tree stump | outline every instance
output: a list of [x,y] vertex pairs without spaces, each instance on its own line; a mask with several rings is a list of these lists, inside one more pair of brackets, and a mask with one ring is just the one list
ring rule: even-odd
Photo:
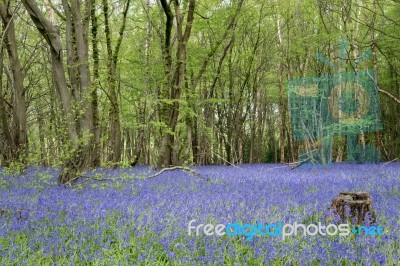
[[[364,224],[366,216],[369,214],[369,223],[376,223],[376,218],[374,210],[372,204],[372,199],[368,192],[342,192],[338,197],[333,200],[330,209],[332,210],[341,217],[343,221],[349,220],[352,221],[355,219],[357,224],[362,225]],[[345,209],[348,208],[348,210]]]

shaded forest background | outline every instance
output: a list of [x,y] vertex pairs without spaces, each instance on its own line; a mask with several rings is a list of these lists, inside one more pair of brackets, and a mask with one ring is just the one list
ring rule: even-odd
[[[14,1],[1,0],[0,7],[2,26],[2,43],[0,57],[0,166],[16,167],[23,165],[63,166],[67,169],[89,167],[146,164],[162,167],[173,165],[259,163],[264,162],[292,162],[297,160],[301,145],[292,140],[287,100],[286,81],[298,77],[314,76],[338,71],[317,60],[316,54],[321,53],[334,62],[340,60],[338,40],[348,39],[347,62],[356,61],[366,49],[372,50],[372,57],[361,64],[360,68],[376,69],[377,73],[383,128],[382,132],[366,134],[365,139],[380,150],[384,161],[392,160],[400,156],[400,19],[400,2],[390,0],[305,0],[262,1],[244,0],[205,1],[185,0],[30,0]],[[336,137],[333,144],[333,159],[341,162],[346,156],[344,137]],[[74,176],[66,172],[60,176],[60,182],[67,182]]]

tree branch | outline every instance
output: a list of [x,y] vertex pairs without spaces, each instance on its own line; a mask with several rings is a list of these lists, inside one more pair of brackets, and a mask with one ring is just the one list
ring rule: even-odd
[[193,174],[197,174],[198,173],[194,170],[187,167],[179,166],[173,166],[175,167],[164,168],[162,169],[158,172],[152,175],[147,177],[147,179],[153,178],[161,174],[166,171],[179,170],[181,170],[189,172]]
[[[175,167],[164,168],[162,169],[158,172],[145,178],[144,180],[147,180],[158,176],[167,171],[180,170],[188,172],[194,175],[207,181],[207,182],[211,180],[208,178],[206,178],[201,175],[196,171],[193,169],[188,168],[190,167],[178,166],[173,166]],[[126,177],[104,177],[90,176],[80,175],[82,176],[78,176],[64,184],[65,185],[69,184],[78,179],[81,178],[91,179],[97,181],[107,181],[111,180],[113,181],[117,180],[126,179]]]
[[399,105],[400,103],[400,99],[396,98],[395,96],[388,92],[382,89],[378,88],[378,91],[390,98],[394,101],[398,103]]
[[123,37],[126,25],[126,20],[131,0],[128,0],[124,10],[123,12],[123,16],[122,23],[121,27],[119,31],[119,36],[115,49],[113,53],[113,57],[112,62],[113,60],[114,67],[116,67],[119,52]]
[[194,81],[192,86],[192,90],[196,90],[195,89],[203,76],[207,68],[208,64],[210,60],[217,51],[220,46],[224,40],[226,40],[230,32],[233,31],[237,21],[237,17],[239,14],[242,7],[243,3],[244,0],[240,0],[234,14],[231,19],[223,35],[216,43],[211,49],[207,55],[204,59],[202,63],[202,65]]
[[55,13],[58,17],[59,17],[64,21],[66,21],[66,17],[55,7],[51,0],[48,1],[49,6]]

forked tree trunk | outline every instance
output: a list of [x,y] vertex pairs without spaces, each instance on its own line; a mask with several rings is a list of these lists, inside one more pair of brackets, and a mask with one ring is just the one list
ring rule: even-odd
[[[59,182],[63,184],[76,180],[76,175],[81,169],[89,164],[91,144],[90,146],[91,138],[82,145],[79,144],[79,137],[78,128],[81,128],[83,133],[90,131],[91,126],[90,117],[91,110],[85,110],[83,120],[76,116],[75,112],[71,112],[74,106],[74,100],[68,87],[65,72],[63,58],[63,49],[60,34],[57,28],[48,21],[34,0],[22,0],[23,3],[36,27],[48,44],[50,49],[55,86],[62,105],[62,111],[68,134],[68,144],[71,148],[72,153],[71,157],[66,160],[58,178]],[[80,85],[82,96],[87,93],[90,85],[89,74],[86,63],[84,63],[86,56],[82,50],[78,56],[81,63],[80,69],[82,77],[80,77]],[[90,109],[90,105],[88,100],[83,100],[80,107]],[[84,30],[79,33],[79,29],[76,38],[80,37],[84,38]],[[84,40],[80,40],[78,46],[83,49],[84,47]],[[79,13],[77,3],[78,2],[74,2],[75,6],[73,6],[74,10]]]
[[[172,103],[162,102],[159,110],[161,121],[167,126],[167,130],[163,129],[159,157],[157,163],[158,168],[179,164],[178,152],[175,148],[174,137],[175,129],[178,123],[179,109],[179,101],[184,84],[184,78],[186,67],[186,46],[190,36],[194,17],[194,12],[196,0],[189,0],[188,10],[185,29],[183,26],[183,17],[180,11],[180,4],[178,0],[174,0],[170,2],[164,0],[160,0],[164,12],[166,16],[165,37],[163,50],[164,60],[164,82],[160,98],[172,100]],[[178,45],[176,55],[176,65],[174,70],[174,74],[171,78],[172,55],[171,35],[174,16],[176,24],[176,36]],[[175,17],[171,9],[171,3],[173,3],[175,12]]]
[[125,30],[127,14],[129,9],[130,4],[130,0],[128,0],[126,4],[123,12],[122,23],[119,33],[119,37],[117,41],[116,45],[113,52],[111,40],[111,29],[109,23],[109,11],[108,0],[102,0],[105,27],[104,31],[106,36],[108,78],[110,107],[110,140],[111,152],[108,159],[112,162],[114,167],[116,167],[121,158],[122,148],[121,130],[120,115],[120,104],[118,98],[117,88],[116,71],[120,47],[122,42],[123,36]]

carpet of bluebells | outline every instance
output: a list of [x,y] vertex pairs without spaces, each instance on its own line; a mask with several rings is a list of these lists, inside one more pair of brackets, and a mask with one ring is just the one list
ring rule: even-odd
[[[148,167],[140,167],[114,170],[98,169],[85,174],[94,178],[81,178],[76,185],[66,187],[57,185],[57,175],[59,170],[51,168],[29,168],[21,175],[12,175],[0,168],[0,265],[158,265],[398,265],[400,254],[400,163],[367,165],[335,164],[327,168],[291,170],[288,166],[281,164],[265,164],[234,166],[203,166],[194,168],[203,178],[184,171],[166,171],[156,177],[144,181],[144,178],[156,172]],[[286,223],[329,223],[327,212],[332,200],[342,191],[368,191],[372,197],[379,225],[384,228],[384,236],[358,236],[351,234],[345,237],[333,236],[294,236],[286,238],[258,236],[247,242],[243,236],[189,236],[187,232],[188,221],[195,219],[199,223],[227,224],[235,222],[252,223],[259,221],[271,223],[282,221]],[[116,178],[113,180],[92,180],[101,178]]]

